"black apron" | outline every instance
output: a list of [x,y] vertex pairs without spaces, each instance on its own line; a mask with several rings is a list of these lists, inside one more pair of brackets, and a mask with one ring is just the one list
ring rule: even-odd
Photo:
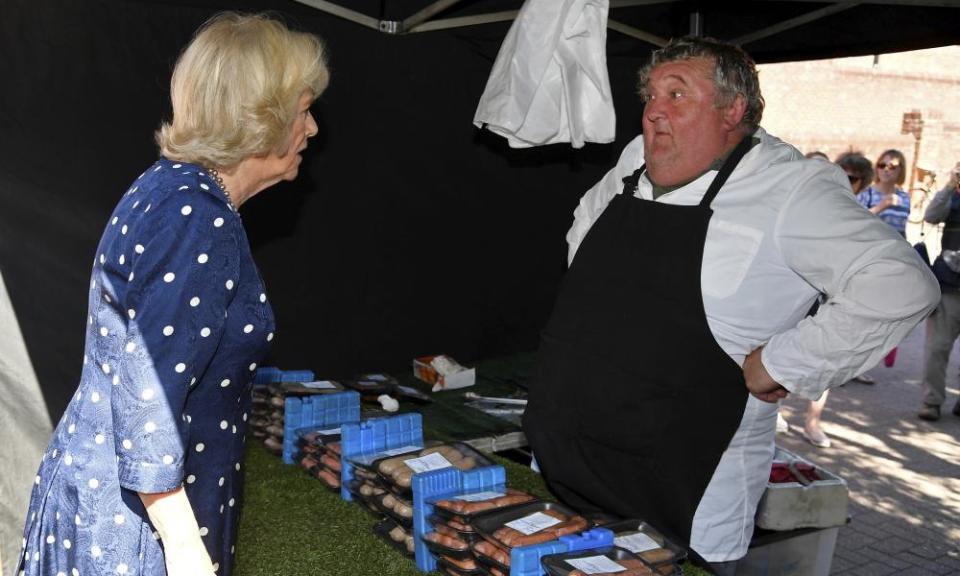
[[614,197],[584,238],[560,288],[553,313],[543,333],[536,368],[531,381],[523,427],[547,484],[560,499],[585,513],[599,512],[646,520],[669,536],[689,546],[693,516],[720,459],[741,422],[748,395],[741,367],[720,348],[707,325],[701,292],[701,268],[712,200],[751,144],[749,135],[731,153],[698,206],[678,206],[633,197],[643,166],[624,180],[624,191]]

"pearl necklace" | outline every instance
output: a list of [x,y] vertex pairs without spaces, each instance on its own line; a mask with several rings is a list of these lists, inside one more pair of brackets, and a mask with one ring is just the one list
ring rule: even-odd
[[221,176],[217,169],[208,169],[208,174],[212,177],[223,193],[229,208],[236,213],[238,212],[229,194]]

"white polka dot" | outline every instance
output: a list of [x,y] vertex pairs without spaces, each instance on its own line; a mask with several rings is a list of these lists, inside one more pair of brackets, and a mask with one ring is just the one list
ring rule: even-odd
[[122,253],[119,257],[118,261],[120,265],[123,265],[125,262],[125,257]]
[[61,571],[62,572],[58,572],[56,576],[66,576],[66,573]]
[[221,504],[219,512],[221,513],[219,514],[223,514],[225,506]]
[[200,535],[203,537],[207,535],[208,533],[208,528],[206,527],[201,527],[199,531]]
[[189,304],[191,307],[195,307],[199,305],[200,301],[199,297],[194,296],[196,297],[191,298]]
[[233,425],[232,428],[232,433],[235,434],[236,434],[237,430],[236,425]]
[[259,299],[260,297],[260,302],[262,303],[266,302],[266,295],[263,293],[261,293]]
[[47,544],[51,544],[55,543],[56,539],[55,536],[51,535],[48,535],[46,539]]
[[114,516],[114,520],[115,524],[120,525],[124,524],[125,520],[125,519],[124,515],[118,514]]
[[224,388],[229,386],[231,382],[229,379],[225,379],[221,381],[220,386]]
[[35,562],[39,560],[39,552],[34,552],[33,559]]
[[257,367],[257,364],[255,363],[251,363],[248,368],[250,372],[251,371],[255,371]]
[[243,421],[246,422],[248,417],[247,413],[244,413],[242,417]]
[[201,264],[207,263],[208,259],[208,255],[204,253],[201,253],[197,258],[197,262]]
[[191,386],[193,386],[197,381],[196,377],[192,377],[190,383]]
[[105,301],[109,303],[111,302],[111,298],[110,298],[109,294],[104,294],[103,296]]
[[134,272],[131,271],[128,277],[128,281],[131,282],[134,280]]
[[148,204],[145,208],[144,213],[148,212],[150,209],[152,205],[153,204]]
[[104,264],[105,262],[105,255],[101,254],[99,257],[99,260],[101,264]]
[[144,250],[145,250],[144,246],[140,244],[136,244],[134,248],[134,251],[138,254],[143,254]]
[[121,234],[126,235],[128,230],[128,226],[127,225],[123,225],[121,229]]
[[84,353],[83,359],[83,363],[84,365],[88,364],[88,356],[85,354]]
[[192,207],[188,205],[186,205],[181,208],[181,214],[185,216],[189,215],[192,211]]
[[167,272],[163,277],[164,282],[169,283],[173,282],[175,278],[175,274],[172,272]]
[[74,567],[71,571],[71,575],[74,576],[80,576],[80,575],[79,571],[75,568]]
[[155,393],[153,389],[151,388],[146,388],[148,389],[144,389],[141,395],[142,399],[148,401],[152,399],[154,397]]
[[132,206],[133,210],[134,209],[139,206],[140,201],[138,199],[137,202],[136,200]]
[[183,363],[179,363],[175,366],[175,370],[177,373],[181,373],[185,371],[186,367],[187,366]]
[[134,319],[136,315],[136,311],[133,309],[128,309],[127,313],[129,318],[132,320],[133,319]]
[[96,489],[99,485],[99,481],[95,478],[91,478],[88,482],[88,486],[92,489]]
[[100,396],[98,392],[93,392],[90,397],[91,401],[91,402],[95,403],[99,402],[100,398]]
[[208,185],[204,183],[200,183],[200,187],[204,190],[209,190],[209,186]]
[[192,421],[192,416],[188,414],[186,416],[186,421],[189,423],[193,422]]
[[101,336],[105,337],[108,336],[109,332],[107,328],[106,327],[102,327],[101,326],[100,331]]
[[96,444],[103,444],[105,440],[105,437],[101,434],[97,434],[94,439]]
[[207,327],[201,328],[200,335],[205,338],[209,336],[211,332],[211,330]]
[[254,328],[255,327],[251,324],[246,324],[243,329],[244,333],[248,334],[252,332]]
[[172,168],[177,169],[181,167],[183,165],[179,163],[172,165]]
[[222,420],[220,423],[220,427],[222,430],[226,430],[228,428],[229,424],[226,420]]
[[117,565],[116,570],[118,574],[122,575],[126,574],[128,570],[128,566],[122,563]]
[[38,485],[40,484],[41,479],[40,475],[37,475],[35,478],[35,484]]
[[69,434],[73,434],[75,431],[75,424],[70,424],[68,428],[68,432]]
[[205,447],[204,443],[198,443],[197,445],[196,443],[195,450],[199,453],[204,451]]
[[111,223],[111,225],[115,225],[118,221],[118,217],[115,216],[112,220]]
[[132,448],[133,445],[130,439],[123,439],[122,444],[123,448],[128,450]]
[[275,333],[271,332],[267,335],[266,340],[269,342],[273,340],[274,334]]
[[168,325],[164,327],[162,331],[165,336],[169,336],[173,334],[174,333],[174,329],[172,326]]
[[119,376],[120,375],[114,375],[112,379],[112,383],[114,386],[118,385],[120,381]]
[[109,364],[105,363],[103,363],[101,367],[103,371],[105,374],[109,374],[111,369],[110,368]]
[[78,514],[76,515],[75,516],[75,525],[79,525],[78,526],[81,524],[81,520]]
[[148,421],[144,426],[144,430],[148,433],[153,433],[156,429],[156,425],[153,421]]
[[169,465],[173,463],[174,459],[172,455],[164,455],[162,459],[162,460],[164,464]]
[[70,549],[72,546],[72,542],[68,539],[66,539],[63,541],[63,545],[65,549]]
[[134,351],[137,345],[133,342],[128,342],[125,347],[126,352],[130,353]]
[[239,462],[238,461],[235,465],[235,469],[236,471],[240,471],[241,466]]
[[221,217],[217,217],[214,221],[214,226],[218,228],[222,226],[224,223],[224,219]]
[[234,284],[233,280],[227,280],[225,284],[226,289],[231,291],[234,286]]
[[73,459],[71,455],[70,454],[66,454],[64,458],[64,464],[68,466],[72,465]]
[[231,507],[233,507],[235,503],[235,499],[234,498],[230,498],[229,502],[228,500],[228,505]]
[[191,484],[195,482],[196,478],[195,476],[191,474],[186,479],[187,484]]
[[96,286],[96,282],[95,280],[91,280],[90,290],[91,288],[91,290],[95,288]]
[[52,453],[51,457],[55,459],[56,458],[58,454],[58,450],[56,449],[54,449]]
[[220,477],[218,481],[218,485],[221,487],[223,486],[225,482],[225,478],[224,477]]
[[218,571],[219,567],[219,563],[214,563],[213,566],[213,570],[214,572]]

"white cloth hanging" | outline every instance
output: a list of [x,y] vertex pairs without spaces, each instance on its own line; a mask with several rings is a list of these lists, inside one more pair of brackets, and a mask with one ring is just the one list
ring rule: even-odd
[[484,126],[507,139],[511,147],[521,148],[569,141],[575,149],[587,142],[608,143],[615,139],[615,115],[606,63],[606,29],[609,0],[526,0],[504,40],[474,117],[474,125]]

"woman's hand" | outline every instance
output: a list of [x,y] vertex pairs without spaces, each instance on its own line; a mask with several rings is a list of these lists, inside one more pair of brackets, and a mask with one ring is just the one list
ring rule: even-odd
[[160,536],[164,549],[165,560],[168,576],[215,576],[212,562],[202,540],[194,513],[184,490],[180,487],[169,492],[155,494],[139,493],[150,520]]

